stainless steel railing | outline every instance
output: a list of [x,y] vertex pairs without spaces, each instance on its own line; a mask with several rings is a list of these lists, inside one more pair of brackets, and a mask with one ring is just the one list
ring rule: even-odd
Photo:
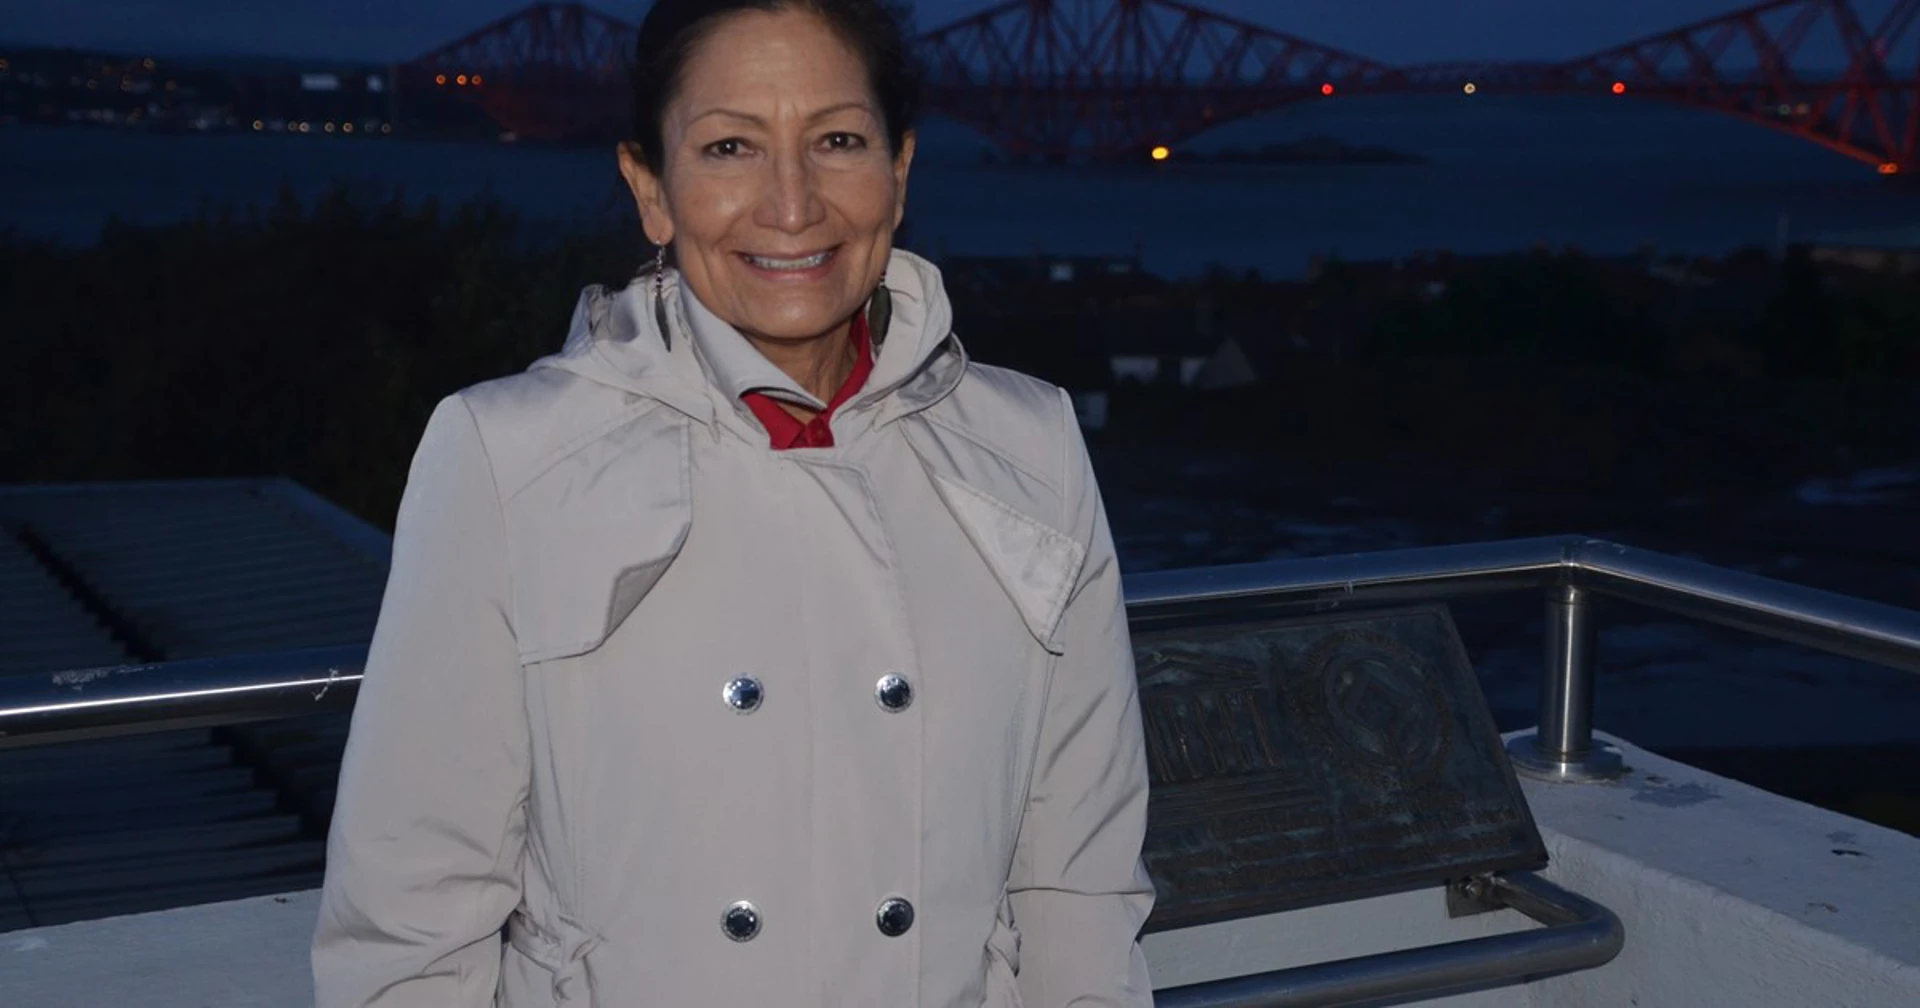
[[[1209,612],[1309,611],[1529,591],[1545,593],[1548,629],[1538,729],[1516,739],[1509,749],[1520,771],[1547,779],[1578,780],[1605,777],[1617,769],[1617,758],[1592,744],[1594,595],[1614,596],[1666,611],[1909,671],[1920,672],[1920,613],[1590,538],[1549,537],[1131,575],[1126,584],[1130,621],[1137,628]],[[201,725],[229,724],[348,709],[366,656],[365,649],[342,649],[200,662],[180,662],[0,678],[0,748]]]
[[1618,917],[1605,907],[1527,872],[1470,880],[1479,893],[1473,898],[1483,910],[1512,909],[1547,927],[1326,962],[1155,991],[1154,1008],[1341,1008],[1389,1005],[1485,990],[1596,967],[1612,960],[1624,945],[1624,928]]
[[[1538,728],[1508,746],[1521,772],[1560,781],[1599,779],[1618,771],[1618,756],[1595,747],[1592,734],[1594,597],[1602,595],[1920,673],[1920,613],[1591,539],[1564,536],[1136,575],[1126,581],[1130,623],[1137,629],[1219,613],[1274,614],[1530,591],[1545,595],[1547,633]],[[1534,979],[1607,963],[1625,939],[1618,916],[1590,901],[1525,873],[1472,880],[1482,909],[1514,908],[1547,928],[1313,965],[1156,992],[1159,1008],[1295,1008],[1392,1004]],[[349,709],[367,653],[361,648],[0,678],[0,749],[183,727],[240,723]]]
[[1515,738],[1507,747],[1518,771],[1538,778],[1565,781],[1605,779],[1620,772],[1618,754],[1594,746],[1592,732],[1594,637],[1593,598],[1603,595],[1865,661],[1920,673],[1920,612],[1869,601],[1600,540],[1569,536],[1414,549],[1145,574],[1128,580],[1129,616],[1135,627],[1211,611],[1312,610],[1531,591],[1544,592],[1547,624],[1538,728]]

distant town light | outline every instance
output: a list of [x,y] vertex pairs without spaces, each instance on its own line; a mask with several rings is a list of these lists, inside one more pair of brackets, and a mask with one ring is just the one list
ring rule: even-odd
[[1473,82],[1467,82],[1463,88],[1463,92],[1467,95],[1472,95],[1476,93],[1478,89],[1477,84]]
[[1889,161],[1883,163],[1878,166],[1878,172],[1883,175],[1895,175],[1900,173],[1900,165],[1896,162]]
[[1627,87],[1624,82],[1617,81],[1613,83],[1611,90],[1614,95],[1622,95],[1626,93]]
[[142,62],[143,67],[148,70],[154,69],[155,65],[154,59],[150,58],[145,58]]
[[384,134],[390,134],[392,131],[392,127],[390,123],[383,123],[380,128],[380,132]]
[[298,126],[298,131],[303,134],[308,133],[311,131],[310,123],[302,121]]
[[446,85],[447,81],[447,76],[444,74],[440,74],[436,76],[435,81],[437,85],[442,86]]
[[325,132],[332,133],[336,130],[336,123],[329,121],[323,127]]
[[1170,148],[1163,145],[1152,147],[1150,154],[1151,158],[1155,161],[1164,161],[1170,158],[1171,154]]
[[350,134],[354,132],[354,125],[350,121],[342,124],[341,129],[342,127],[343,132]]
[[457,85],[464,87],[469,83],[469,79],[467,75],[463,74],[457,77],[456,80]]
[[252,120],[252,129],[256,131],[262,131],[265,125],[263,121],[259,119]]
[[7,71],[9,67],[9,63],[7,59],[3,58],[0,58],[0,72]]
[[89,79],[87,82],[88,89],[93,90],[97,90],[99,85],[98,79]]
[[1323,83],[1320,88],[1320,93],[1324,96],[1331,96],[1335,94],[1335,87],[1331,82]]
[[482,82],[482,77],[478,73],[472,76],[471,81],[472,85],[476,87],[481,86]]

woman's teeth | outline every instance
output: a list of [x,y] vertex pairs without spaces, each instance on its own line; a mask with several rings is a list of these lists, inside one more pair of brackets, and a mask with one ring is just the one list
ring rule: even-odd
[[794,259],[781,259],[750,255],[743,256],[753,265],[761,269],[780,271],[797,271],[815,268],[826,263],[833,256],[833,250],[828,250],[810,256]]

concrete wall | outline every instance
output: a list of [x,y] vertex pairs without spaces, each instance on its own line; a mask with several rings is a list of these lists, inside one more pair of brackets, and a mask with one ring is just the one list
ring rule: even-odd
[[[1613,909],[1627,924],[1626,950],[1601,970],[1432,1003],[1449,1008],[1913,1008],[1920,1005],[1920,840],[1789,801],[1622,745],[1633,773],[1607,785],[1526,785],[1554,859],[1548,877]],[[301,893],[0,935],[0,1006],[27,1008],[285,1008],[310,1003],[306,942],[316,911],[315,893]],[[1449,920],[1438,892],[1417,893],[1154,935],[1144,941],[1159,986],[1165,987],[1533,926],[1512,912]]]

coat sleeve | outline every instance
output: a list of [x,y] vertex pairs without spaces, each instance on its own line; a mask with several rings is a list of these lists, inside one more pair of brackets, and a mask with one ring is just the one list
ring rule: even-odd
[[1151,983],[1136,937],[1154,903],[1153,887],[1140,858],[1147,817],[1148,778],[1134,665],[1115,550],[1090,463],[1070,402],[1066,400],[1067,516],[1071,532],[1089,551],[1062,618],[1058,656],[1047,697],[1026,812],[1022,821],[1009,880],[1010,904],[1022,941],[1017,985],[1026,1008],[1151,1008]]
[[312,958],[318,1008],[492,1008],[498,976],[501,927],[519,903],[530,745],[521,669],[507,609],[508,576],[503,521],[492,472],[471,411],[455,396],[437,407],[419,445],[398,514],[390,574],[346,748],[328,844],[327,865]]

